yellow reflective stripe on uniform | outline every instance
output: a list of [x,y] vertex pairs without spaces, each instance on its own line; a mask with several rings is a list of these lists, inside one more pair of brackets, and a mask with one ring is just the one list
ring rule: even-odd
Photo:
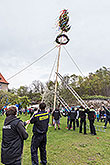
[[89,109],[89,111],[96,111],[93,109]]
[[33,117],[35,117],[47,115],[49,113],[40,113],[42,114],[38,114]]
[[79,111],[85,111],[85,109],[79,109]]
[[44,120],[48,119],[48,115],[40,117],[39,116],[39,120]]

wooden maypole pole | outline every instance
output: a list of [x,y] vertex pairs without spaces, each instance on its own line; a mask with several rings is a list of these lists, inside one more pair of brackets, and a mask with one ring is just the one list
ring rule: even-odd
[[64,45],[68,43],[69,41],[69,37],[68,39],[67,35],[61,33],[66,32],[65,33],[69,31],[71,27],[68,25],[69,18],[68,13],[68,12],[65,8],[63,11],[62,9],[60,16],[59,15],[58,25],[61,31],[62,32],[57,36],[56,41],[56,43],[59,44],[58,56],[57,65],[56,77],[55,86],[55,90],[54,101],[54,105],[53,110],[55,110],[56,106],[56,95],[57,89],[58,79],[58,75],[57,77],[59,69],[59,65],[61,50],[61,45]]
[[[56,106],[56,96],[57,88],[58,76],[57,75],[59,74],[56,74],[55,88],[54,102],[54,109],[52,110],[55,110]],[[57,69],[56,73],[58,73],[59,69],[59,64],[61,51],[61,44],[59,47],[58,54],[57,65]]]

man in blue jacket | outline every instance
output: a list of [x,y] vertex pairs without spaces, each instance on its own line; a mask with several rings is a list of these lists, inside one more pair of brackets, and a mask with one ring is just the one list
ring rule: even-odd
[[24,123],[21,120],[16,117],[17,113],[17,110],[15,106],[10,106],[6,111],[6,117],[2,131],[2,137],[1,154],[1,162],[6,165],[21,165],[21,159],[23,148],[23,141],[27,139],[28,137],[28,133],[26,131],[24,126],[25,126],[28,121]]
[[41,163],[44,165],[48,164],[47,163],[46,152],[46,146],[47,138],[46,134],[48,130],[49,116],[49,114],[45,111],[46,105],[45,103],[41,103],[39,106],[40,110],[39,112],[34,114],[34,115],[30,121],[31,124],[34,124],[33,129],[33,135],[31,145],[31,153],[32,165],[37,165],[39,164],[38,159],[38,147],[40,150],[40,155]]

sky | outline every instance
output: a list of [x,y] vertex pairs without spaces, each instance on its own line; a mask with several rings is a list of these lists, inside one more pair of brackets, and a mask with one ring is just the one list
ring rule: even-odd
[[[70,40],[68,44],[64,46],[66,49],[77,64],[84,75],[87,76],[90,72],[94,72],[99,69],[103,66],[110,67],[109,61],[110,61],[110,21],[110,0],[45,0],[2,0],[0,2],[0,71],[5,78],[9,83],[9,88],[19,88],[21,85],[28,86],[35,80],[39,80],[44,83],[48,81],[54,62],[58,55],[59,48],[56,48],[44,57],[35,63],[30,67],[23,72],[10,79],[9,78],[24,68],[56,46],[55,40],[59,32],[56,26],[60,12],[64,9],[68,9],[70,19],[69,20],[69,24],[71,25],[71,29],[67,34]],[[68,74],[69,75],[73,74],[80,75],[82,74],[79,71],[65,51],[66,50],[61,46],[61,51],[59,71],[62,75]],[[56,66],[51,77],[51,80],[55,80],[55,76]]]

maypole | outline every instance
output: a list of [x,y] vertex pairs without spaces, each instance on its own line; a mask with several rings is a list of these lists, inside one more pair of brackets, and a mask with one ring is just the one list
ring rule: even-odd
[[56,97],[57,90],[58,78],[59,64],[61,52],[61,45],[64,45],[68,43],[69,41],[69,39],[67,35],[63,33],[65,33],[68,32],[70,29],[71,28],[68,24],[69,19],[68,12],[65,8],[64,10],[62,10],[60,15],[59,18],[58,22],[58,26],[60,30],[60,34],[58,35],[56,39],[56,43],[59,44],[58,48],[59,48],[58,52],[57,67],[56,75],[55,86],[55,90],[54,101],[54,105],[53,110],[55,110],[56,106],[56,99],[57,95]]
[[61,50],[61,46],[60,44],[58,54],[57,65],[57,69],[56,73],[58,73],[56,75],[55,88],[54,103],[54,109],[55,111],[56,103],[56,96],[57,88],[58,76],[59,66],[60,54]]

